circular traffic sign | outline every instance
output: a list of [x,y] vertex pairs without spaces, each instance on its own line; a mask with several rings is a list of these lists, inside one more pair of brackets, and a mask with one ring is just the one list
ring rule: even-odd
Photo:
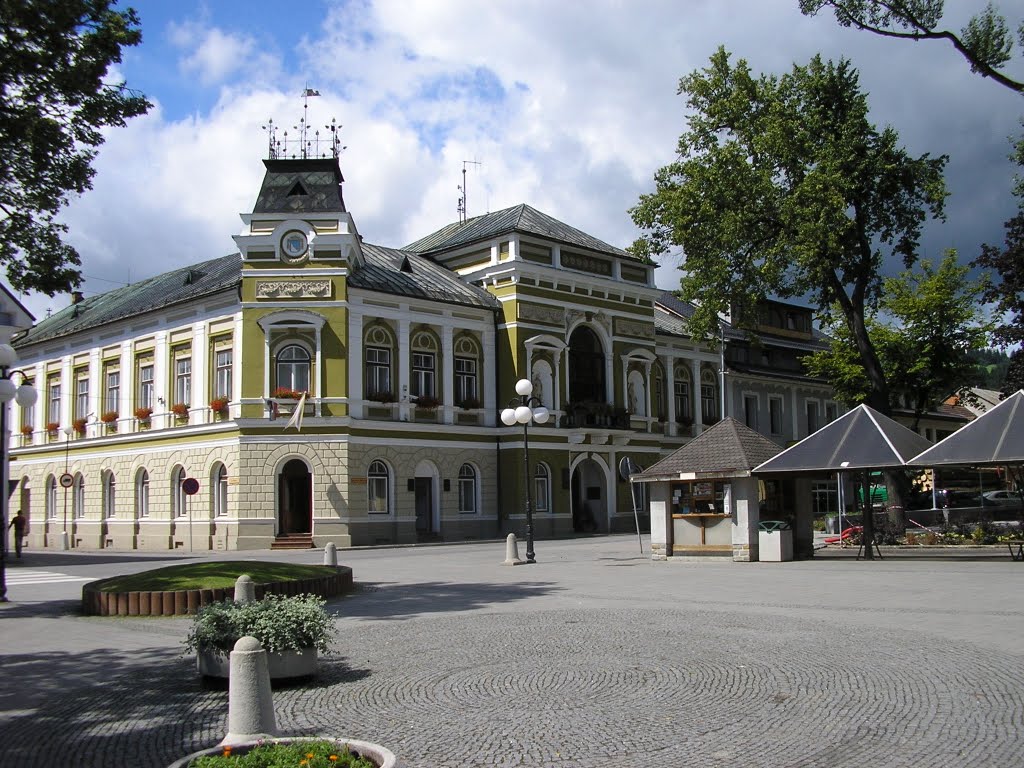
[[74,480],[72,475],[68,473],[64,473],[59,477],[59,482],[62,487],[66,489],[72,487]]
[[197,493],[199,489],[199,483],[197,479],[193,478],[186,478],[182,484],[182,490],[187,495],[193,495]]

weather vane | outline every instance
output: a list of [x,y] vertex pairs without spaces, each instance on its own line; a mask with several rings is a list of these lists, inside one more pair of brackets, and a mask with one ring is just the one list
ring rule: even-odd
[[466,176],[467,170],[466,166],[469,164],[482,165],[482,162],[464,160],[462,171],[463,180],[462,184],[457,187],[460,193],[457,205],[458,219],[460,224],[464,224],[468,221],[467,200],[467,195]]
[[303,159],[332,157],[336,159],[346,147],[340,144],[340,131],[342,127],[332,118],[331,123],[323,127],[326,132],[323,141],[324,146],[321,150],[321,129],[315,129],[310,138],[310,126],[308,116],[308,101],[310,97],[320,97],[319,90],[307,87],[302,91],[303,105],[303,115],[297,126],[293,126],[293,130],[298,132],[298,138],[290,138],[287,128],[278,138],[278,127],[271,118],[262,127],[268,135],[268,159]]

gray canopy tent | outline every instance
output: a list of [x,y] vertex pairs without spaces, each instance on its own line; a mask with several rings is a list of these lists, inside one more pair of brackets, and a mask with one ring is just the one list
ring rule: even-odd
[[[783,474],[819,474],[863,470],[864,500],[870,500],[869,471],[904,467],[914,457],[931,445],[925,438],[866,405],[862,404],[755,468],[753,472],[758,475]],[[863,514],[863,539],[869,544],[874,538],[872,514]],[[873,559],[871,547],[865,546],[866,559]]]
[[1019,390],[971,422],[910,460],[908,464],[921,467],[931,467],[957,465],[972,466],[1005,466],[1016,484],[1024,505],[1024,390]]

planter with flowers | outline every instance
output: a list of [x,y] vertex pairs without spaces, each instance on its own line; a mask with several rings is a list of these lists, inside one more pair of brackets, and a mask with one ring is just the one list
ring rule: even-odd
[[304,406],[304,414],[309,416],[312,412],[312,404],[309,400],[309,392],[294,390],[284,387],[278,387],[272,393],[272,397],[278,406],[278,413],[281,415],[289,415],[294,413],[298,401],[305,395],[306,399]]
[[189,420],[189,408],[187,404],[178,402],[172,405],[171,410],[174,415],[176,424],[186,424]]
[[438,415],[438,411],[441,401],[436,397],[429,395],[416,396],[413,401],[416,409],[415,414],[416,421],[437,421]]
[[226,418],[228,410],[229,399],[226,397],[215,397],[210,402],[210,407],[215,419],[220,420]]
[[286,596],[270,594],[261,600],[246,602],[222,601],[199,608],[184,642],[187,651],[196,653],[198,669],[201,675],[228,678],[229,655],[238,639],[244,636],[256,637],[267,652],[271,679],[283,679],[312,676],[317,672],[318,652],[327,652],[336,633],[335,619],[324,610],[325,600],[315,595]]
[[151,428],[151,419],[153,411],[152,407],[140,407],[135,409],[134,414],[136,419],[138,420],[139,428],[143,430]]
[[345,738],[314,737],[274,738],[214,747],[194,753],[172,764],[169,768],[229,768],[243,765],[247,768],[278,768],[282,766],[302,766],[306,768],[397,768],[398,762],[393,752],[378,744]]
[[86,433],[87,423],[87,418],[77,418],[72,423],[72,427],[77,437],[84,437]]
[[394,418],[394,405],[396,398],[393,392],[386,390],[371,390],[366,392],[364,396],[366,401],[368,401],[367,410],[367,417],[374,418],[390,419]]
[[120,414],[116,411],[107,411],[102,414],[100,418],[104,424],[108,433],[117,433],[117,422]]
[[33,431],[34,433],[34,426],[26,424],[19,428],[23,438],[23,444],[29,445],[32,441]]
[[54,422],[46,423],[46,430],[48,438],[50,441],[57,439],[60,427],[58,423]]

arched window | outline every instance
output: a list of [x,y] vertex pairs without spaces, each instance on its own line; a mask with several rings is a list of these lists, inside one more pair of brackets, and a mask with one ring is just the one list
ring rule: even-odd
[[651,374],[651,415],[661,421],[665,421],[667,413],[665,399],[664,376],[664,372],[660,364],[656,364],[652,367]]
[[534,495],[535,510],[539,513],[551,511],[550,496],[550,470],[546,464],[539,462],[535,465],[534,482],[535,484]]
[[46,488],[45,495],[46,516],[52,519],[57,517],[57,481],[55,475],[48,475],[45,487]]
[[411,394],[417,397],[422,396],[431,398],[436,397],[437,344],[433,335],[422,330],[413,337],[411,347]]
[[293,344],[284,347],[279,350],[276,356],[276,387],[301,392],[310,392],[310,354],[304,347]]
[[227,501],[228,477],[226,467],[223,463],[218,463],[214,466],[211,476],[211,484],[212,492],[211,496],[212,506],[212,515],[215,517],[225,516],[228,514]]
[[136,474],[135,487],[135,513],[138,518],[148,517],[149,513],[149,477],[146,469],[140,468]]
[[375,460],[369,466],[367,473],[368,512],[375,514],[390,514],[390,472],[388,467],[383,461]]
[[84,490],[85,492],[84,478],[81,473],[77,473],[74,478],[73,487],[72,510],[73,518],[79,519],[84,518]]
[[466,408],[475,408],[480,407],[478,387],[479,352],[475,341],[467,336],[458,338],[454,346],[454,396],[456,405]]
[[364,351],[365,398],[371,400],[378,400],[382,402],[392,402],[395,398],[395,394],[392,384],[391,369],[393,341],[390,335],[383,327],[376,325],[368,330],[365,340]]
[[594,331],[585,326],[580,326],[571,333],[569,345],[569,398],[572,403],[590,402],[607,403],[607,396],[605,380],[605,354],[600,339]]
[[187,513],[187,497],[184,491],[183,485],[187,476],[184,468],[179,466],[172,473],[171,493],[172,497],[172,513],[174,517],[184,517]]
[[102,476],[103,512],[105,518],[111,518],[115,517],[116,480],[113,472],[109,470],[105,470]]
[[474,514],[478,511],[477,498],[478,487],[477,484],[477,473],[474,467],[468,463],[464,463],[460,468],[458,478],[458,488],[459,512],[465,514]]

